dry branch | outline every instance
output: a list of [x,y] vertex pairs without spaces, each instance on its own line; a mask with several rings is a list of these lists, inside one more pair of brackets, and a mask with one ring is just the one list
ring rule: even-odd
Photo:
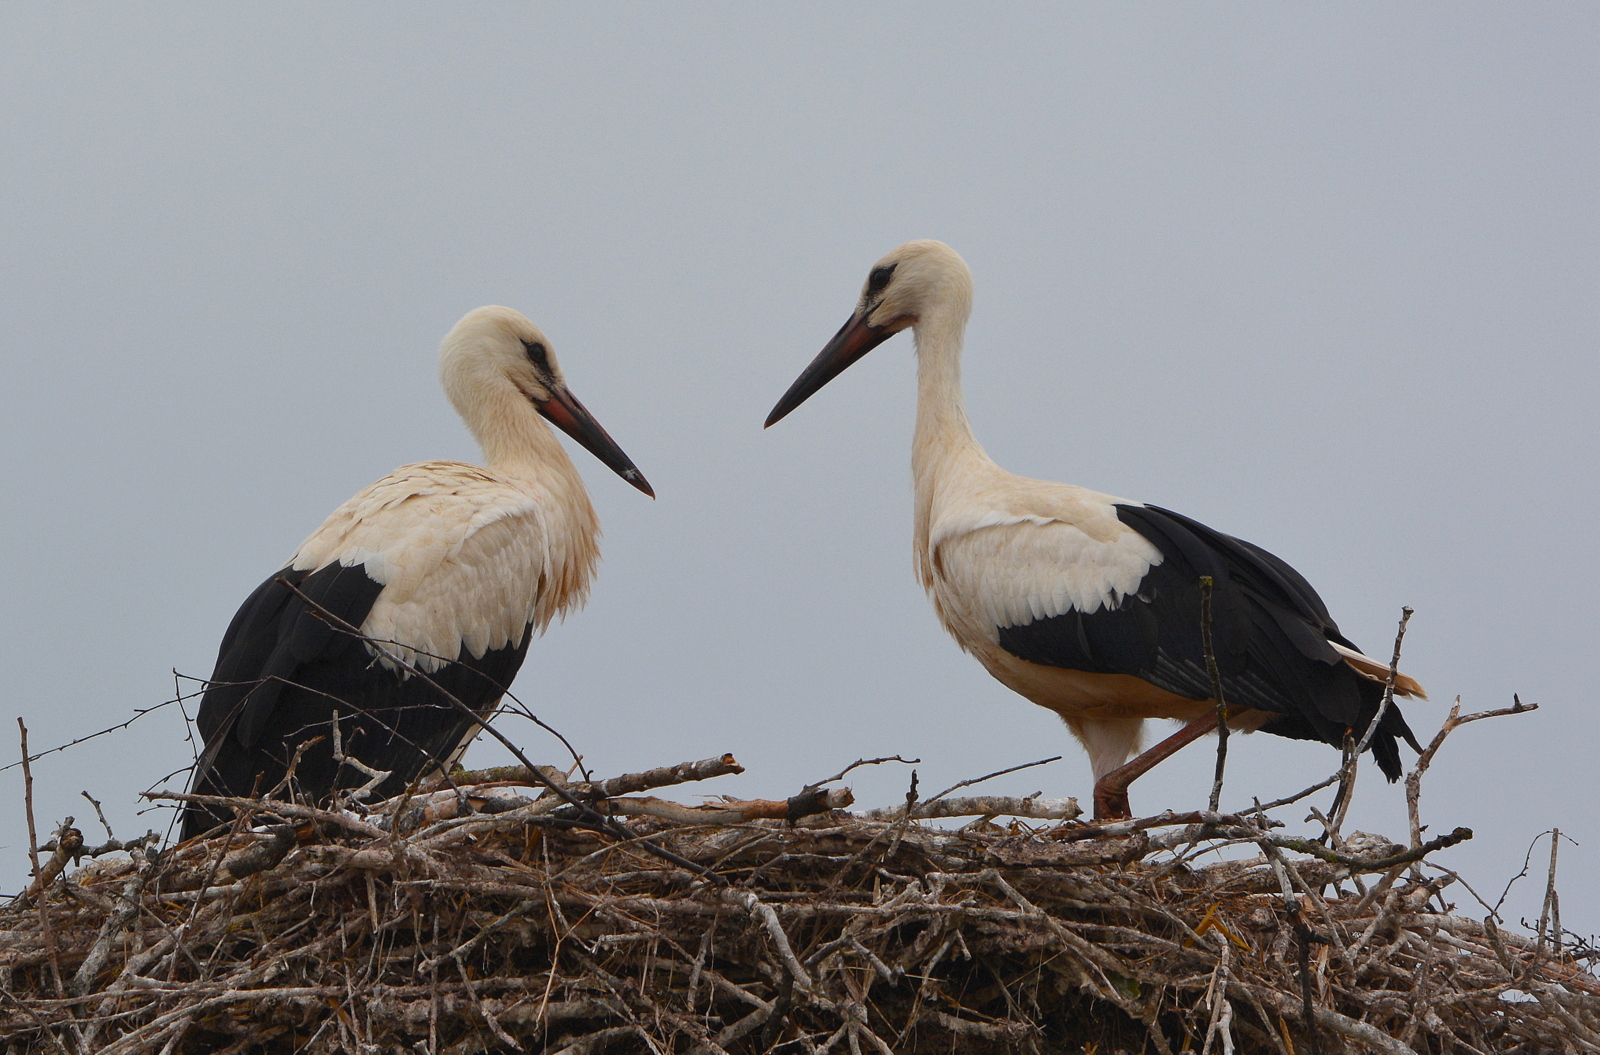
[[[580,799],[593,799],[629,794],[726,775],[743,773],[744,769],[730,753],[715,757],[592,782],[573,782],[565,785],[569,792]],[[537,776],[524,766],[506,766],[486,770],[460,771],[451,774],[450,786],[464,788],[475,786],[514,785],[544,787],[550,775],[548,767],[538,767],[541,772]],[[436,785],[426,791],[437,793],[441,789]]]
[[[1083,815],[1076,798],[1056,798],[997,796],[972,796],[953,798],[943,798],[921,802],[912,808],[909,816],[915,820],[966,817],[996,817],[1005,816],[1031,819],[1069,821]],[[906,813],[905,806],[897,806],[866,810],[860,815],[867,820],[892,821],[903,818]]]
[[713,824],[720,825],[742,824],[764,819],[792,821],[852,805],[855,797],[849,789],[834,789],[803,794],[787,800],[762,800],[728,801],[697,806],[688,806],[655,797],[611,799],[605,805],[616,815],[656,817],[676,824],[691,825]]
[[[1191,1051],[1199,1055],[1455,1051],[1524,1055],[1600,1049],[1600,980],[1558,942],[1553,878],[1542,939],[1435,908],[1449,879],[1425,879],[1416,868],[1467,835],[1464,829],[1402,847],[1375,837],[1333,849],[1255,813],[1184,812],[1097,826],[1078,823],[1073,799],[952,797],[849,814],[850,790],[809,787],[789,799],[676,803],[640,792],[734,770],[726,757],[561,787],[504,770],[454,774],[454,785],[353,812],[252,798],[199,798],[241,814],[234,831],[163,851],[138,839],[0,909],[0,1034],[11,1052],[479,1052],[828,1052]],[[1326,888],[1354,872],[1383,876],[1361,895]],[[1240,845],[1260,856],[1195,864],[1207,852]],[[1417,780],[1450,729],[1467,720],[1454,713],[1418,765]],[[918,819],[981,817],[958,831]]]
[[77,860],[82,854],[84,840],[81,831],[71,826],[74,818],[68,817],[58,829],[51,841],[39,849],[53,851],[50,858],[41,866],[35,865],[36,871],[35,878],[22,896],[24,900],[30,900],[55,881],[69,862]]
[[[218,1050],[255,1038],[261,1052],[349,1050],[355,1039],[413,1050],[437,1035],[439,1050],[626,1050],[754,1052],[809,1036],[821,1048],[907,1051],[1045,1049],[1176,1050],[1258,1052],[1312,1048],[1302,1029],[1296,942],[1268,860],[1240,860],[1174,873],[1138,837],[1164,827],[1188,836],[1187,822],[1217,833],[1247,830],[1244,818],[1203,813],[1131,821],[1123,834],[1076,838],[1073,829],[943,831],[833,812],[816,828],[745,815],[737,824],[692,823],[643,811],[664,800],[622,797],[632,828],[720,876],[720,887],[588,830],[505,823],[516,811],[470,818],[475,838],[441,850],[438,832],[370,837],[345,826],[301,824],[297,846],[283,826],[90,865],[45,899],[58,930],[61,963],[75,974],[66,999],[52,995],[37,911],[12,907],[0,919],[7,938],[0,960],[18,1000],[0,1007],[0,1029],[19,1039],[18,1051],[53,1050],[78,1022],[89,1022],[95,1051]],[[1431,888],[1398,878],[1387,896],[1364,910],[1357,899],[1328,898],[1311,928],[1351,951],[1352,962],[1327,958],[1311,1011],[1325,1051],[1422,1051],[1424,1034],[1485,1050],[1533,1053],[1549,1029],[1600,1030],[1600,981],[1539,942],[1426,910]],[[1319,885],[1348,865],[1273,847],[1304,886]],[[753,806],[723,803],[701,808],[669,804],[692,820]],[[1515,986],[1535,998],[1508,1004],[1497,996]],[[789,803],[771,799],[760,810],[781,818]],[[209,873],[220,886],[183,892]]]

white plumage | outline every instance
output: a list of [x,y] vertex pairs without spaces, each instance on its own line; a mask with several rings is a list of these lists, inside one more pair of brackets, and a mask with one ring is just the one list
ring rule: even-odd
[[558,612],[581,602],[593,564],[593,545],[585,566],[571,570],[576,587],[561,595],[539,587],[547,568],[568,565],[571,555],[552,561],[540,500],[533,483],[464,463],[437,461],[405,466],[354,495],[302,544],[286,568],[311,572],[333,563],[362,567],[370,579],[384,587],[360,629],[365,636],[388,645],[380,660],[405,678],[407,665],[430,673],[457,659],[462,650],[479,659],[486,651],[520,644],[528,626],[541,631]]
[[[201,793],[243,795],[281,781],[296,750],[309,743],[295,768],[295,791],[316,802],[350,781],[365,782],[332,759],[330,725],[337,712],[345,753],[392,775],[377,790],[395,794],[429,767],[448,765],[479,729],[472,715],[489,715],[520,667],[532,634],[584,601],[598,557],[599,524],[580,475],[547,424],[553,422],[637,488],[654,494],[632,463],[568,389],[546,337],[522,315],[505,307],[484,307],[465,315],[440,346],[441,385],[484,451],[486,467],[442,460],[404,466],[356,494],[333,513],[243,605],[226,633],[197,721],[206,745],[192,784]],[[227,817],[225,811],[191,807],[185,818],[186,838]]]
[[[1112,498],[1083,492],[1105,502],[1096,506],[1085,500],[1072,520],[1039,512],[1026,514],[1004,513],[977,502],[964,502],[948,492],[941,496],[941,513],[931,526],[927,541],[929,573],[924,582],[949,623],[958,620],[972,624],[971,634],[994,639],[994,628],[1028,622],[1076,610],[1090,615],[1103,607],[1117,607],[1125,596],[1134,592],[1150,567],[1162,563],[1162,554],[1143,537],[1121,525],[1109,511]],[[1036,500],[1036,509],[1047,504]]]
[[[775,423],[867,352],[904,328],[915,330],[919,389],[913,451],[915,506],[913,536],[917,573],[947,631],[1003,684],[1059,714],[1089,752],[1096,781],[1096,815],[1127,815],[1126,784],[1172,750],[1214,727],[1216,711],[1200,635],[1200,577],[1214,582],[1215,651],[1233,726],[1338,744],[1349,729],[1361,733],[1376,713],[1387,665],[1364,655],[1342,636],[1313,589],[1287,564],[1258,548],[1171,512],[1069,484],[1030,479],[1005,472],[988,457],[972,434],[961,396],[960,354],[972,296],[971,274],[957,253],[937,241],[904,244],[874,266],[852,317],[778,402],[766,424]],[[1399,768],[1395,737],[1412,738],[1397,709],[1389,708],[1371,747],[1391,780]],[[1143,758],[1123,766],[1139,746],[1142,720],[1153,717],[1182,719],[1191,725]],[[1400,674],[1397,695],[1423,695],[1420,685]]]

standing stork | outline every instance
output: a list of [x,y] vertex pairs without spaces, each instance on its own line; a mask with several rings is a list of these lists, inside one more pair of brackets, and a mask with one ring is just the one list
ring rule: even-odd
[[[293,791],[314,802],[325,801],[336,788],[365,786],[369,776],[334,756],[335,731],[345,757],[389,776],[374,787],[380,795],[396,795],[430,767],[448,767],[494,709],[523,662],[532,634],[584,601],[598,556],[599,523],[579,473],[546,422],[552,422],[641,492],[655,495],[633,463],[569,390],[545,335],[517,311],[492,305],[469,312],[443,339],[439,373],[446,394],[483,450],[486,466],[439,460],[404,466],[361,491],[334,512],[244,603],[227,629],[196,719],[205,745],[191,784],[195,793],[239,796],[275,789],[294,762]],[[191,805],[184,816],[183,837],[193,837],[228,817],[227,811]]]
[[[972,275],[962,258],[941,242],[923,240],[904,244],[874,265],[853,315],[777,403],[765,425],[779,421],[862,356],[904,328],[914,330],[919,390],[913,450],[915,568],[946,630],[1002,684],[1059,715],[1091,756],[1096,820],[1129,817],[1128,784],[1178,749],[1217,727],[1216,706],[1202,642],[1200,578],[1211,576],[1213,656],[1219,668],[1231,727],[1341,745],[1351,730],[1360,737],[1378,712],[1389,667],[1363,654],[1341,634],[1314,589],[1289,565],[1266,551],[1173,512],[1076,486],[1015,476],[998,467],[973,438],[960,390],[960,356],[972,298]],[[1418,747],[1398,708],[1390,706],[1370,743],[1379,766],[1391,782],[1401,774],[1396,736]],[[1182,719],[1186,727],[1136,758],[1145,718]],[[1415,680],[1400,674],[1397,695],[1425,696]]]

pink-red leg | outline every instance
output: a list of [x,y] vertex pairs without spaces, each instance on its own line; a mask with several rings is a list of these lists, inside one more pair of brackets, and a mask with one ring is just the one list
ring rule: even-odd
[[1216,729],[1218,724],[1216,712],[1212,711],[1190,722],[1177,732],[1158,743],[1117,769],[1108,773],[1096,783],[1094,791],[1094,821],[1099,822],[1127,819],[1132,817],[1128,796],[1128,787],[1133,781],[1182,748]]

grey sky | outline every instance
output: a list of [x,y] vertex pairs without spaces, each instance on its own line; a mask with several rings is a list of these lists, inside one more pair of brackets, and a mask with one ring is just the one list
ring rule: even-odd
[[[1416,608],[1404,664],[1435,697],[1406,711],[1425,740],[1458,693],[1471,710],[1536,700],[1539,713],[1461,729],[1427,783],[1426,819],[1479,834],[1444,860],[1496,895],[1540,830],[1569,831],[1563,921],[1600,930],[1600,830],[1590,669],[1596,653],[1595,475],[1598,11],[1591,3],[1427,5],[450,5],[8,5],[0,13],[0,164],[5,553],[0,592],[4,717],[25,716],[37,747],[95,730],[172,694],[171,668],[204,677],[234,607],[339,501],[401,462],[477,454],[436,385],[436,343],[463,311],[488,302],[518,307],[549,333],[574,389],[657,487],[653,504],[578,450],[606,529],[605,563],[588,609],[535,644],[516,690],[607,773],[733,751],[750,771],[705,790],[780,797],[864,754],[920,755],[924,789],[1059,752],[1063,762],[995,783],[993,790],[1088,795],[1088,762],[1053,716],[1001,688],[944,636],[911,576],[908,454],[914,393],[909,338],[890,342],[769,433],[764,414],[845,317],[871,262],[905,239],[934,236],[958,248],[978,278],[965,379],[977,435],[1005,468],[1169,506],[1278,552],[1317,585],[1346,634],[1386,657],[1401,604]],[[96,793],[121,834],[140,831],[135,792],[188,759],[180,716],[169,707],[120,734],[37,763],[39,823],[90,812],[78,790]],[[1286,793],[1333,769],[1334,751],[1260,735],[1235,741],[1227,803]],[[1213,756],[1198,746],[1134,786],[1137,811],[1203,803]],[[0,887],[16,887],[26,862],[19,772],[0,773]],[[1403,795],[1367,770],[1353,826],[1403,836]],[[852,780],[866,804],[898,800],[908,774],[885,767]],[[542,758],[557,752],[535,728],[506,726]],[[1532,881],[1514,910],[1536,911]]]

